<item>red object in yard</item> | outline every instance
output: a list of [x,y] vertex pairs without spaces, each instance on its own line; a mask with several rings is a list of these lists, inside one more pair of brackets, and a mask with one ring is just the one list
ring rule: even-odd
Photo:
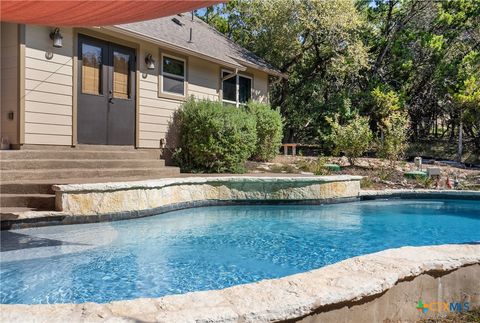
[[153,19],[172,15],[224,2],[227,1],[217,1],[189,0],[185,1],[159,0],[155,1],[149,0],[81,1],[77,0],[67,1],[51,1],[19,0],[15,1],[9,0],[1,0],[0,5],[0,17],[1,21],[27,24],[32,24],[54,26],[100,26],[120,24]]
[[448,189],[452,189],[452,184],[449,177],[447,175],[446,183],[445,183]]

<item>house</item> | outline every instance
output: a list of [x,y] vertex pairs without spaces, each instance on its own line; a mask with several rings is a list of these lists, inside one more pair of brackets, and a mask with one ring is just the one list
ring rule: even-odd
[[191,13],[187,13],[146,21],[105,27],[87,28],[51,28],[42,26],[1,23],[1,136],[3,142],[9,142],[12,148],[30,147],[34,145],[64,146],[91,145],[118,145],[139,148],[162,148],[175,146],[175,140],[166,141],[173,113],[190,95],[201,99],[218,100],[238,106],[250,100],[268,102],[269,76],[284,76],[263,60],[237,45]]

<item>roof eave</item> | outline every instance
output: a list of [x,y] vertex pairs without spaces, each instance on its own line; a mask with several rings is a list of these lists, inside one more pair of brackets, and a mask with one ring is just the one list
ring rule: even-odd
[[234,59],[236,61],[240,64],[244,66],[252,68],[263,71],[269,74],[269,75],[276,76],[282,78],[288,79],[288,75],[277,70],[265,67],[260,66],[256,64],[248,62],[249,61],[240,60],[236,58],[230,56],[230,58]]
[[214,62],[222,65],[226,67],[237,69],[243,71],[247,68],[239,63],[235,64],[219,59],[215,57],[211,56],[180,46],[155,38],[147,36],[143,34],[124,28],[117,26],[105,26],[99,28],[103,29],[108,30],[116,32],[152,43],[156,44],[163,47],[180,53],[199,57],[208,61]]

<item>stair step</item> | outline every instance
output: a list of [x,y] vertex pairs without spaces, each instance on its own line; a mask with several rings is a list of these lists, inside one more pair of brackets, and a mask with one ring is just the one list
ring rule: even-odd
[[21,159],[23,160],[27,159],[32,160],[43,160],[86,159],[104,160],[113,159],[117,160],[120,159],[124,160],[137,159],[148,159],[157,160],[161,159],[160,152],[157,150],[110,150],[94,150],[73,149],[69,150],[6,150],[0,151],[0,160],[17,160]]
[[1,181],[39,180],[50,180],[54,178],[58,179],[75,178],[86,178],[109,177],[133,177],[138,176],[156,178],[163,176],[172,176],[180,173],[179,168],[175,167],[161,167],[159,168],[117,168],[91,169],[79,168],[47,169],[25,170],[6,170],[1,172],[0,177]]
[[55,195],[47,194],[2,194],[0,198],[0,207],[20,207],[35,208],[41,210],[55,210]]
[[[126,146],[118,145],[104,145],[82,144],[78,144],[74,147],[70,146],[52,145],[41,145],[29,144],[25,144],[21,146],[21,150],[51,150],[59,151],[82,150],[98,150],[107,151],[105,150],[114,151],[126,151],[145,150],[145,148],[138,148],[138,149],[131,145]],[[152,148],[147,150],[153,150]]]
[[[34,180],[8,181],[2,181],[0,184],[0,194],[53,194],[52,185],[59,184],[69,184],[92,183],[124,182],[158,179],[169,177],[174,177],[180,175],[176,170],[171,174],[161,174],[158,176],[151,176],[153,175],[145,176],[121,177],[97,177],[91,178],[87,177],[77,178],[53,178],[41,180]],[[171,169],[168,166],[167,169]]]
[[[34,208],[24,207],[1,207],[0,210],[0,215],[16,214],[16,213],[32,211],[36,211],[38,210]],[[3,221],[3,218],[2,219]]]
[[146,168],[165,167],[165,161],[158,159],[129,159],[125,160],[121,159],[102,159],[98,160],[88,159],[63,159],[59,160],[55,159],[42,159],[38,160],[30,159],[19,159],[13,160],[0,160],[0,169],[3,170],[49,169],[83,168],[124,168]]
[[52,184],[56,182],[48,183],[38,183],[32,182],[34,183],[24,182],[2,182],[0,185],[0,193],[3,194],[54,194],[54,191],[52,189]]

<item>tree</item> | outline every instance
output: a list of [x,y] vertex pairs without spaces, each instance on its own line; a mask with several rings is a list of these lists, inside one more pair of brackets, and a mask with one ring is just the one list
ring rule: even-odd
[[407,112],[395,111],[383,120],[381,127],[383,135],[379,143],[379,155],[384,158],[389,159],[391,166],[395,166],[395,163],[401,158],[402,158],[408,146],[409,132],[409,120]]
[[262,57],[283,72],[288,73],[289,77],[272,83],[272,106],[279,106],[285,119],[285,139],[289,141],[321,143],[323,138],[317,130],[322,128],[322,133],[329,134],[330,126],[325,120],[325,116],[332,116],[343,108],[345,102],[358,88],[360,71],[368,66],[368,54],[361,38],[361,31],[365,22],[358,12],[353,1],[339,0],[324,1],[320,0],[301,1],[293,0],[275,0],[269,1],[254,0],[250,1],[238,1],[224,16],[231,31],[228,35],[236,42]]
[[454,100],[457,105],[460,113],[457,161],[461,161],[463,148],[463,130],[464,120],[470,127],[471,131],[473,131],[472,135],[478,139],[480,132],[480,52],[472,51],[462,59],[458,73],[458,78],[453,95]]
[[340,124],[338,120],[338,115],[335,119],[327,118],[332,127],[332,133],[331,138],[335,148],[335,153],[344,153],[353,167],[357,158],[362,156],[370,147],[373,136],[369,126],[369,117],[362,117],[357,115],[346,124]]
[[370,124],[374,134],[382,129],[384,120],[397,111],[406,111],[408,115],[411,140],[419,140],[445,138],[454,143],[457,136],[461,133],[480,150],[480,118],[476,101],[463,101],[461,94],[471,97],[479,77],[468,79],[460,77],[465,56],[480,50],[480,0],[281,0],[263,1],[259,0],[239,1],[231,2],[209,18],[212,24],[229,37],[289,75],[289,79],[273,80],[271,93],[272,105],[280,107],[285,120],[285,140],[318,144],[328,149],[328,138],[333,129],[327,119],[345,112],[350,105],[358,107],[360,114],[370,116]]

